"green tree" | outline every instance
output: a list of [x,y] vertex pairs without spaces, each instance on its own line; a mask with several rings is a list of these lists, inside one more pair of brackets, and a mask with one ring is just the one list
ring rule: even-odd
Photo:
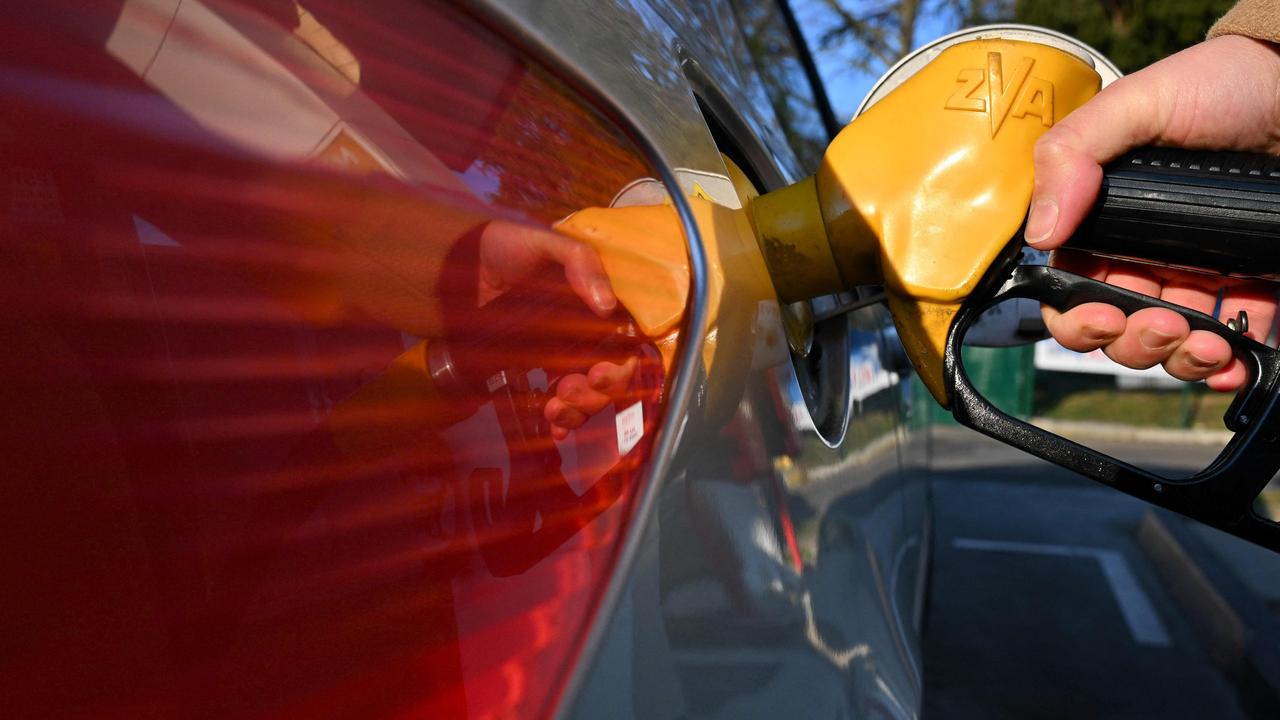
[[1018,22],[1056,29],[1093,46],[1127,74],[1202,40],[1209,26],[1232,6],[1234,0],[794,0],[818,52],[838,55],[852,73],[877,76],[924,40],[963,27],[996,22]]
[[1113,61],[1124,72],[1129,73],[1202,40],[1209,26],[1233,5],[1233,0],[1014,0],[1011,19],[1024,23],[1042,26],[1061,31],[1091,45]]

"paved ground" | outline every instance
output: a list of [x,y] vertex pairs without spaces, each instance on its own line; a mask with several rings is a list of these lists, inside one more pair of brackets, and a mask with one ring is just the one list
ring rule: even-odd
[[[1210,664],[1180,611],[1169,597],[1135,541],[1134,532],[1146,505],[959,428],[937,434],[934,457],[947,459],[934,467],[935,553],[925,640],[925,720],[1069,719],[1204,718],[1227,720],[1247,717],[1228,680]],[[1216,450],[1208,447],[1130,444],[1111,453],[1152,467],[1198,469]]]

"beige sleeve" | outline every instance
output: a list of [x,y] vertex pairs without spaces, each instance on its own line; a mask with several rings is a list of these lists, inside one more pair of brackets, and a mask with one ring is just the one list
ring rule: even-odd
[[1239,2],[1210,28],[1207,37],[1212,38],[1222,35],[1241,35],[1271,42],[1280,42],[1280,0],[1239,0]]

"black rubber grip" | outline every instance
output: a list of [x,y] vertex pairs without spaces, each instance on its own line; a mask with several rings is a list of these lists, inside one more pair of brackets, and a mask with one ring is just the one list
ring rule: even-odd
[[1253,153],[1195,151],[1182,149],[1150,147],[1131,152],[1106,167],[1098,202],[1067,247],[1097,254],[1155,264],[1246,277],[1280,279],[1280,157]]

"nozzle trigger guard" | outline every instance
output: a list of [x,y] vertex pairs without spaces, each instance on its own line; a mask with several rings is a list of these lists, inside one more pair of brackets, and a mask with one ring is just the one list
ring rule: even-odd
[[[1280,467],[1280,352],[1254,340],[1203,313],[1047,266],[1014,266],[1006,281],[970,298],[958,312],[947,339],[944,357],[944,375],[953,416],[959,423],[1022,450],[1138,498],[1179,513],[1280,553],[1280,525],[1257,515],[1252,504]],[[1235,435],[1207,468],[1188,478],[1171,479],[1134,466],[1003,413],[977,391],[964,370],[961,349],[966,332],[986,309],[1012,298],[1030,298],[1064,312],[1087,302],[1102,302],[1119,308],[1127,315],[1150,306],[1172,310],[1186,319],[1192,330],[1205,330],[1223,337],[1248,370],[1249,380],[1236,396],[1223,420]]]

